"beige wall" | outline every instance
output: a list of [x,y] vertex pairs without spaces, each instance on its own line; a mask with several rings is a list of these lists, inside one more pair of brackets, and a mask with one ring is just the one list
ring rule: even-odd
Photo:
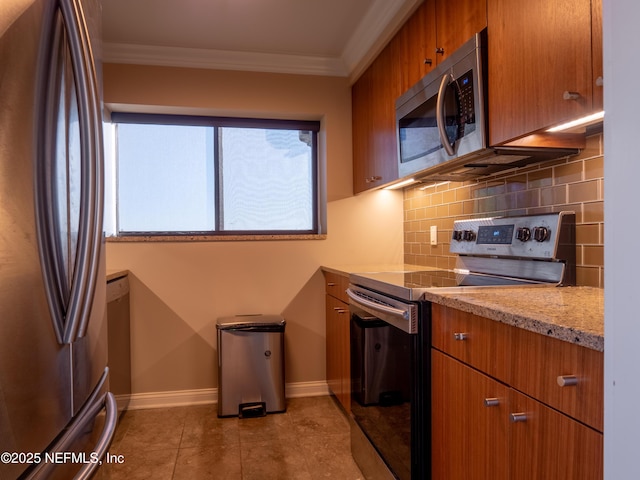
[[215,318],[240,313],[282,313],[287,321],[285,344],[287,383],[325,381],[325,359],[324,283],[319,267],[324,264],[402,263],[402,192],[381,191],[353,197],[351,183],[351,106],[348,80],[340,78],[119,65],[105,64],[104,69],[104,95],[107,106],[115,110],[312,119],[322,120],[321,158],[327,169],[328,233],[326,240],[291,241],[107,243],[107,269],[127,269],[131,272],[132,356],[133,393],[199,389],[217,387]]

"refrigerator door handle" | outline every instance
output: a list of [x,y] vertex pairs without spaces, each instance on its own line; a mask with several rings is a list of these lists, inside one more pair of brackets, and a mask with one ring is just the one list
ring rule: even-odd
[[77,0],[73,0],[74,13],[78,29],[79,45],[83,59],[83,75],[87,88],[87,100],[86,107],[88,133],[87,137],[91,139],[88,146],[87,155],[91,175],[87,185],[87,195],[91,202],[90,216],[86,231],[90,258],[87,260],[86,275],[84,279],[86,291],[80,308],[81,314],[77,319],[77,325],[75,329],[75,339],[84,337],[87,329],[94,292],[98,281],[100,251],[102,244],[102,233],[104,202],[103,160],[103,144],[97,74],[94,61],[89,32],[81,2]]
[[70,343],[85,334],[96,283],[101,244],[102,212],[100,207],[102,194],[102,153],[101,131],[98,127],[100,121],[95,70],[92,59],[88,32],[80,3],[76,0],[62,0],[60,5],[67,29],[78,94],[79,120],[84,137],[81,146],[82,170],[81,202],[85,207],[82,211],[81,227],[78,233],[78,250],[67,320],[63,338],[64,343]]
[[[88,423],[95,418],[101,410],[105,408],[105,424],[100,437],[87,458],[89,462],[84,464],[76,474],[74,480],[85,480],[91,478],[101,464],[113,439],[117,423],[118,408],[114,395],[110,392],[106,392],[99,402],[88,403],[78,415],[77,419],[74,423],[64,434],[50,451],[51,455],[57,452],[65,452],[77,437],[81,436]],[[48,462],[43,462],[36,466],[23,480],[45,480],[51,476],[57,464]]]
[[94,459],[100,459],[98,461],[85,464],[75,476],[73,480],[87,480],[91,478],[100,465],[111,443],[116,429],[118,412],[117,403],[114,396],[111,392],[107,392],[104,396],[101,406],[105,406],[106,414],[105,423],[103,431],[93,450]]
[[[75,440],[85,434],[87,425],[95,419],[101,410],[105,408],[105,421],[103,430],[100,437],[94,446],[90,455],[87,459],[89,462],[84,464],[73,479],[89,479],[99,467],[113,439],[117,424],[118,408],[114,395],[108,391],[99,397],[108,376],[108,366],[103,373],[97,385],[75,418],[72,424],[64,432],[48,452],[63,452],[68,450]],[[23,480],[37,480],[49,478],[56,465],[52,463],[44,462],[35,467]]]

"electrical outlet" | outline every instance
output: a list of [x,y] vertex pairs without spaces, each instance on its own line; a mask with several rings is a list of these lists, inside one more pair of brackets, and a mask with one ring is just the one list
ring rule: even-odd
[[430,245],[434,246],[437,245],[437,226],[434,225],[430,227]]

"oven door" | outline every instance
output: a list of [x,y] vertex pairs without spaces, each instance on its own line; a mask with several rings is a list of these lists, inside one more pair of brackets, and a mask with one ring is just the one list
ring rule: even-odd
[[[395,478],[404,480],[429,478],[429,453],[428,444],[430,428],[428,424],[429,375],[430,369],[428,362],[428,324],[428,305],[417,302],[404,302],[352,285],[349,289],[351,320],[351,375],[352,379],[351,412],[355,425],[373,447]],[[352,454],[367,478],[369,469],[366,457],[359,457],[360,448],[354,448],[352,443]]]

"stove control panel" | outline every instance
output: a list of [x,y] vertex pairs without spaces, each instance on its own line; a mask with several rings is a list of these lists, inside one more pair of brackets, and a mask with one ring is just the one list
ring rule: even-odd
[[575,212],[558,212],[554,213],[512,217],[495,217],[455,221],[450,247],[450,252],[462,255],[471,255],[547,259],[557,259],[561,248],[575,248]]

